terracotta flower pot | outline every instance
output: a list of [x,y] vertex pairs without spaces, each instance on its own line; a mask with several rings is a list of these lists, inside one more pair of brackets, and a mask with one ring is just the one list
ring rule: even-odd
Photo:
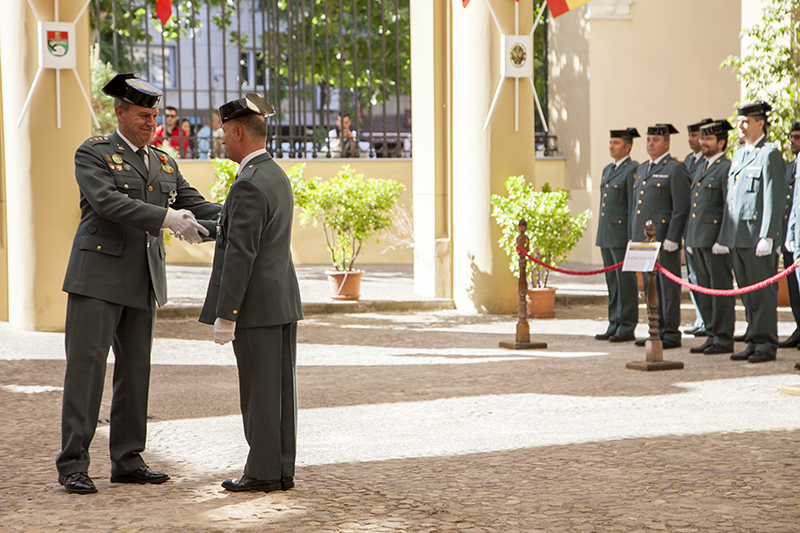
[[328,278],[330,290],[330,297],[335,300],[358,300],[360,297],[360,286],[362,277],[364,270],[354,270],[345,272],[333,270],[324,270]]
[[555,317],[554,306],[556,292],[556,288],[547,287],[539,288],[529,289],[527,293],[527,313],[530,318],[551,318]]

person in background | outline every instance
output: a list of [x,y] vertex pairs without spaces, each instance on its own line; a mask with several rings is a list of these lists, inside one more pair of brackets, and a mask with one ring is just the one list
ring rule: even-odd
[[[700,126],[714,122],[709,118],[705,118],[698,122],[687,126],[688,134],[688,143],[692,152],[685,157],[683,162],[689,172],[690,177],[694,177],[696,169],[703,166],[704,158],[701,148],[701,139]],[[704,320],[701,309],[697,302],[697,296],[693,291],[690,294],[696,317],[692,328],[684,331],[684,333],[693,335],[697,337],[707,336]],[[685,247],[685,255],[688,282],[697,284],[697,279],[692,261],[692,254]]]
[[[634,138],[641,137],[635,127],[621,130],[610,130],[609,152],[614,161],[602,170],[600,215],[595,245],[601,248],[604,267],[616,264],[624,259],[627,243],[630,239],[629,230],[629,210],[633,192],[634,173],[639,165],[630,158]],[[609,297],[608,308],[608,326],[606,332],[595,336],[596,340],[607,340],[611,342],[635,341],[634,330],[638,321],[638,286],[635,272],[624,272],[620,268],[605,273]]]
[[[733,268],[730,250],[717,242],[723,218],[727,193],[727,178],[731,162],[724,155],[731,126],[725,119],[700,126],[701,135],[702,165],[697,168],[693,177],[691,197],[692,205],[684,239],[687,253],[691,256],[695,268],[697,284],[703,287],[726,290],[733,289]],[[712,296],[698,293],[695,300],[705,320],[705,326],[708,339],[702,345],[690,348],[690,353],[718,354],[732,353],[734,349],[735,296]]]
[[359,157],[358,137],[357,132],[351,129],[351,119],[349,113],[341,113],[337,116],[336,123],[336,128],[331,130],[328,137],[329,141],[329,148],[331,153],[334,157],[351,158]]
[[[728,247],[731,251],[735,276],[739,287],[751,286],[777,274],[777,249],[782,241],[784,207],[786,191],[784,162],[779,151],[766,141],[768,114],[772,108],[767,102],[757,101],[738,108],[737,125],[740,137],[744,142],[736,151],[731,162],[728,181],[727,209],[718,240],[719,244]],[[745,350],[731,355],[731,360],[758,363],[775,360],[778,342],[777,327],[778,288],[775,282],[753,293],[742,294],[741,298],[745,308],[748,325]]]
[[180,154],[182,159],[192,159],[196,158],[196,146],[193,132],[193,128],[188,118],[181,119],[180,125],[185,142]]
[[160,147],[166,142],[176,153],[180,154],[188,149],[188,140],[184,137],[182,129],[178,125],[178,116],[177,109],[172,106],[166,106],[164,116],[164,122],[157,126],[153,139],[153,146]]
[[[798,163],[797,157],[800,152],[800,122],[794,122],[789,133],[790,145],[790,150],[795,157],[791,163],[787,163],[785,177],[787,190],[785,208],[783,219],[784,233],[788,237],[788,231],[789,219],[793,211],[794,199],[794,185],[797,184],[796,179]],[[778,348],[800,347],[800,290],[796,276],[791,275],[786,277],[790,304],[795,322],[795,331],[784,341],[779,343]],[[784,268],[794,263],[794,254],[784,248],[783,255]]]
[[212,136],[214,132],[220,129],[220,123],[219,116],[216,112],[212,112],[204,125],[197,133],[197,150],[199,159],[205,159],[217,156],[210,156],[212,141]]

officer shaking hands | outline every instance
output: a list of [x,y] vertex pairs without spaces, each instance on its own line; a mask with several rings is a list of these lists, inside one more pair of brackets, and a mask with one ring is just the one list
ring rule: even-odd
[[[68,493],[84,494],[98,492],[89,474],[89,450],[98,420],[109,348],[113,347],[115,357],[109,440],[112,483],[164,483],[170,476],[150,469],[141,456],[145,448],[150,359],[157,306],[167,302],[165,251],[161,230],[168,227],[178,238],[197,244],[210,229],[222,206],[208,202],[182,176],[173,158],[150,145],[156,128],[157,109],[163,94],[158,88],[130,74],[118,74],[102,90],[113,99],[118,128],[112,135],[91,137],[78,148],[75,157],[75,173],[80,192],[81,217],[71,252],[62,289],[69,294],[65,330],[66,367],[62,411],[62,449],[56,460],[59,481]],[[205,226],[198,223],[196,218],[206,221]]]

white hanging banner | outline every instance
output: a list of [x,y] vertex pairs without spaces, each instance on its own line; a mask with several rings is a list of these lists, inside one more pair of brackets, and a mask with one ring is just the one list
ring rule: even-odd
[[77,67],[76,54],[76,27],[75,23],[38,21],[39,37],[39,64],[41,68],[62,69],[72,69]]

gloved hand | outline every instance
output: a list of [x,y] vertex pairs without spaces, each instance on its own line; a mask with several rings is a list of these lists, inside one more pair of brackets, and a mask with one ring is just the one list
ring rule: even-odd
[[667,252],[673,252],[677,250],[678,250],[679,244],[676,242],[666,239],[663,241],[662,248]]
[[693,254],[693,250],[692,247],[688,246],[686,246],[685,249],[687,253],[692,254]]
[[236,322],[219,317],[217,317],[214,324],[214,342],[220,345],[223,345],[234,340],[235,338],[235,332]]
[[728,247],[715,243],[712,247],[711,251],[715,255],[723,255],[728,254],[730,253],[730,249]]
[[790,253],[794,253],[796,250],[796,244],[793,240],[791,241],[787,239],[784,244],[784,248],[786,252]]
[[772,238],[763,238],[758,241],[756,248],[755,255],[759,257],[770,255],[772,251],[773,242]]
[[162,224],[162,228],[167,228],[171,230],[175,236],[182,240],[189,242],[191,244],[196,244],[202,242],[202,238],[199,234],[208,235],[208,230],[198,223],[195,218],[193,213],[187,210],[176,210],[168,209]]

